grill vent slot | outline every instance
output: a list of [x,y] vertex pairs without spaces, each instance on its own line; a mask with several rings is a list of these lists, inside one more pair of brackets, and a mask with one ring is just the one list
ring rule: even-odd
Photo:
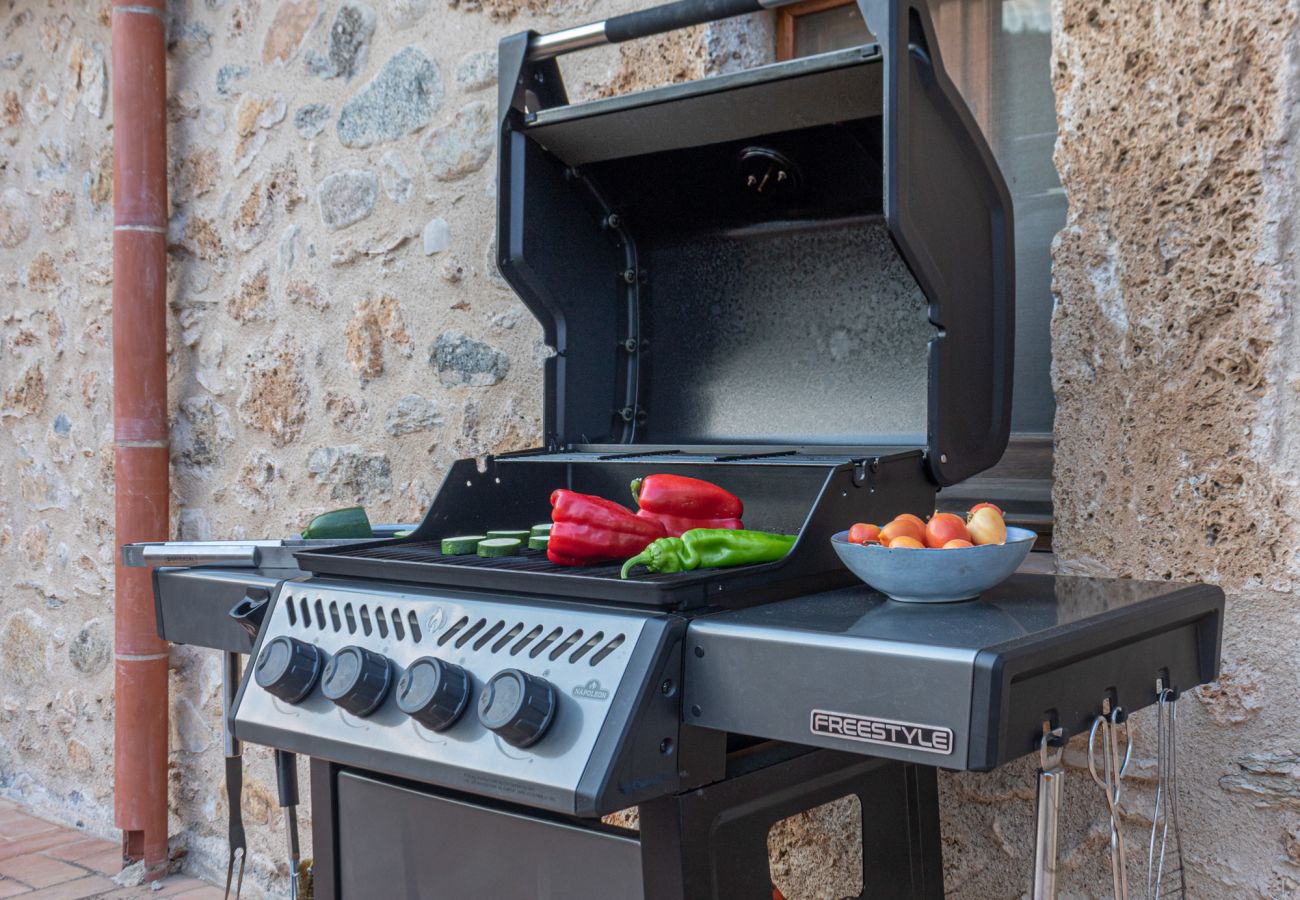
[[383,607],[375,606],[375,622],[380,637],[386,639],[389,633],[388,623]]
[[325,626],[325,612],[323,602],[320,598],[317,598],[314,605],[315,619],[316,627],[320,630],[324,630]]
[[463,616],[445,630],[439,638],[437,642],[439,646],[443,646],[454,637],[456,633],[466,625],[469,621],[468,617]]
[[297,615],[295,607],[295,599],[291,596],[287,596],[285,601],[287,614],[290,626],[295,628],[297,624]]
[[[492,620],[481,616],[475,619],[462,615],[435,636],[439,647],[451,644],[457,649],[464,648],[496,654],[508,651],[512,657],[527,650],[529,657],[535,659],[548,652],[550,661],[558,661],[568,653],[567,663],[575,664],[585,659],[594,667],[625,642],[625,635],[620,633],[609,638],[602,630],[588,635],[581,627],[568,631],[562,626],[552,627],[548,632],[545,625],[517,621],[512,624],[506,619]],[[392,621],[399,640],[403,639],[399,612],[392,611]],[[410,620],[412,640],[420,641],[418,626],[412,612]],[[380,616],[381,633],[384,619]]]
[[497,641],[493,645],[491,649],[492,654],[498,653],[502,648],[516,637],[523,630],[523,623],[519,622]]
[[405,641],[405,632],[403,622],[400,613],[397,609],[391,609],[391,618],[394,635],[398,641]]
[[529,653],[530,658],[535,658],[541,654],[552,643],[562,635],[563,629],[556,627],[549,633],[538,643],[533,648]]
[[543,629],[541,625],[536,625],[510,649],[510,655],[516,655],[524,649],[527,645],[538,637],[542,633]]
[[562,642],[555,647],[550,653],[549,658],[551,661],[555,661],[573,646],[583,635],[582,629],[576,629]]
[[480,650],[485,645],[503,629],[505,625],[504,621],[498,620],[492,627],[482,634],[474,644],[472,648],[476,651]]
[[299,607],[304,627],[310,627],[312,624],[309,609],[309,605],[305,597],[301,597],[299,600]]
[[599,631],[594,634],[585,642],[576,649],[569,657],[568,662],[575,663],[582,657],[596,647],[604,637],[604,633]]
[[455,645],[457,648],[461,648],[473,638],[486,624],[486,618],[479,618],[476,622],[457,639]]
[[342,630],[342,620],[341,620],[337,601],[331,601],[329,608],[330,621],[334,632],[337,633]]
[[355,634],[357,627],[356,617],[351,603],[347,603],[344,607],[344,617],[346,624],[347,630],[349,634]]
[[589,661],[589,665],[596,666],[625,642],[625,635],[620,633],[614,637],[603,647],[593,655]]
[[419,625],[417,616],[414,610],[408,611],[409,630],[413,641],[417,643],[422,642],[422,632]]
[[368,606],[364,604],[360,606],[360,621],[362,629],[364,635],[369,636],[373,630],[373,626]]

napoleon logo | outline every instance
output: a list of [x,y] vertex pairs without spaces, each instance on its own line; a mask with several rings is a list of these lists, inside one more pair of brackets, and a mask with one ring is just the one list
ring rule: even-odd
[[571,692],[574,697],[603,701],[608,700],[610,695],[610,691],[602,687],[600,683],[597,679],[591,679],[586,684],[575,686]]
[[925,752],[949,755],[953,752],[953,732],[948,728],[896,721],[858,715],[820,710],[812,710],[810,720],[810,729],[815,734],[875,744],[901,747]]

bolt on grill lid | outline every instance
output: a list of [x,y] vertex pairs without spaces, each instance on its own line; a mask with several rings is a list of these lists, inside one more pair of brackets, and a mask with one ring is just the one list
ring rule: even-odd
[[498,264],[504,276],[541,324],[555,354],[545,362],[545,427],[549,444],[729,444],[923,447],[934,482],[948,485],[995,464],[1005,447],[1010,425],[1014,315],[1014,254],[1011,200],[988,146],[946,73],[923,2],[888,0],[882,43],[584,104],[569,105],[555,59],[529,59],[528,33],[501,43]]

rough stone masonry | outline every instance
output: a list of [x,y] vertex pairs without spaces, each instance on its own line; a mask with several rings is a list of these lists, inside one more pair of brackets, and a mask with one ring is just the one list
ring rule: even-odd
[[[170,400],[173,411],[173,534],[190,539],[289,534],[318,512],[363,498],[379,521],[417,519],[454,459],[534,446],[540,431],[542,336],[492,268],[495,44],[501,35],[526,27],[549,30],[644,5],[633,0],[373,0],[179,0],[169,6],[170,269]],[[1057,541],[1059,561],[1073,571],[1216,580],[1231,592],[1224,679],[1184,703],[1185,840],[1195,897],[1284,897],[1300,891],[1300,693],[1296,673],[1297,363],[1294,309],[1296,23],[1293,4],[1257,0],[1136,4],[1058,0],[1054,14],[1055,78],[1061,134],[1057,155],[1071,210],[1056,250]],[[0,793],[103,834],[111,833],[113,559],[109,326],[111,163],[107,0],[10,0],[0,14],[0,572]],[[178,647],[172,655],[172,835],[190,870],[213,877],[225,862],[217,655]],[[1032,834],[1032,770],[1028,763],[994,774],[943,778],[947,884],[961,897],[1019,896],[1026,887]],[[772,20],[758,16],[564,62],[576,98],[690,78],[771,59]],[[773,877],[788,897],[836,897],[854,882],[858,809],[839,803],[788,822],[771,837]],[[249,747],[244,799],[252,890],[283,890],[282,836],[268,751]],[[1100,799],[1080,774],[1068,792],[1063,856],[1071,895],[1102,896],[1107,889]],[[1150,796],[1152,736],[1139,716],[1141,755],[1125,812],[1140,829]]]

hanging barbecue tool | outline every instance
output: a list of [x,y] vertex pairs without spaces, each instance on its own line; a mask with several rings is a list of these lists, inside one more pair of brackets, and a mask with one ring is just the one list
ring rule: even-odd
[[1057,843],[1059,812],[1062,796],[1064,777],[1062,762],[1064,741],[1062,728],[1051,729],[1049,722],[1044,722],[1042,738],[1040,742],[1040,765],[1037,790],[1037,818],[1033,894],[1033,900],[1055,900],[1057,893]]
[[[1176,718],[1178,693],[1175,689],[1165,687],[1162,678],[1156,681],[1157,703],[1157,785],[1148,850],[1147,897],[1158,900],[1162,897],[1186,897],[1186,888],[1178,813],[1178,794],[1176,752]],[[1167,857],[1171,829],[1172,833],[1172,859]],[[1157,852],[1157,834],[1159,834],[1159,846]]]
[[[1120,819],[1119,806],[1122,778],[1127,769],[1132,749],[1132,740],[1125,725],[1124,750],[1121,763],[1119,730],[1126,720],[1122,709],[1107,697],[1102,702],[1102,714],[1096,717],[1090,730],[1088,744],[1088,765],[1091,776],[1105,794],[1111,825],[1110,843],[1111,865],[1113,880],[1113,895],[1116,900],[1128,900],[1128,888],[1126,864],[1126,851]],[[1098,774],[1096,740],[1097,732],[1101,733],[1102,774]]]
[[[241,809],[242,781],[242,744],[233,734],[231,727],[235,699],[241,676],[241,657],[239,653],[227,651],[223,653],[223,713],[222,724],[226,787],[228,807],[228,837],[229,851],[225,889],[225,900],[231,899],[232,879],[234,883],[234,899],[238,900],[241,892],[247,849]],[[236,861],[239,868],[236,875]]]
[[289,894],[290,900],[297,900],[300,894],[300,867],[301,863],[296,809],[298,802],[297,754],[275,749],[275,764],[279,805],[284,811],[286,825],[290,889]]

